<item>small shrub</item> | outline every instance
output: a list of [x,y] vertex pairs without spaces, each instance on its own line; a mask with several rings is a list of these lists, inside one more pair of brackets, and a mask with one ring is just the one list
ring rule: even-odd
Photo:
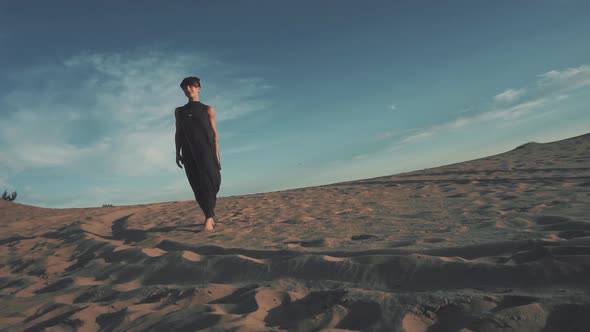
[[11,202],[15,200],[17,196],[17,192],[15,191],[11,194],[7,194],[9,193],[5,190],[2,196],[3,201],[4,200],[11,201]]

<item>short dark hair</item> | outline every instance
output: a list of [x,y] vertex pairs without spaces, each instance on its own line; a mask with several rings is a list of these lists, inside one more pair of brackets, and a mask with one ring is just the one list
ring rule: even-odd
[[181,89],[183,89],[184,91],[185,87],[186,87],[190,85],[198,87],[201,87],[200,79],[197,77],[185,77],[180,84]]

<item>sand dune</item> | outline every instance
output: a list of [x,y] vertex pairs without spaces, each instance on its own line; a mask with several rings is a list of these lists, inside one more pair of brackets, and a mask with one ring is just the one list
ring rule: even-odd
[[299,189],[220,198],[218,202],[216,232],[200,233],[204,216],[193,200],[104,208],[48,209],[0,200],[0,329],[11,331],[71,330],[96,331],[193,331],[201,329],[223,331],[587,331],[590,322],[590,134],[555,142],[526,144],[508,152],[476,160],[395,175]]

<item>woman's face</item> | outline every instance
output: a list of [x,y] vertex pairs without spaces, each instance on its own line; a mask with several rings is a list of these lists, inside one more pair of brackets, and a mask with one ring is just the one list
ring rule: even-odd
[[199,95],[200,91],[201,88],[190,85],[189,85],[184,88],[183,89],[185,96],[190,98],[191,97],[196,97]]

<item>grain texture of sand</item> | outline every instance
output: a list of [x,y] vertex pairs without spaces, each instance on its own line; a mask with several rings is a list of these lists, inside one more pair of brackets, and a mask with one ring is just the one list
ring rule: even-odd
[[528,143],[506,153],[440,167],[389,176],[284,191],[219,198],[216,211],[218,219],[214,233],[201,232],[203,216],[194,200],[137,205],[93,208],[49,209],[0,200],[0,329],[11,331],[71,330],[90,331],[194,331],[202,329],[224,331],[587,331],[590,319],[590,134],[548,143]]

